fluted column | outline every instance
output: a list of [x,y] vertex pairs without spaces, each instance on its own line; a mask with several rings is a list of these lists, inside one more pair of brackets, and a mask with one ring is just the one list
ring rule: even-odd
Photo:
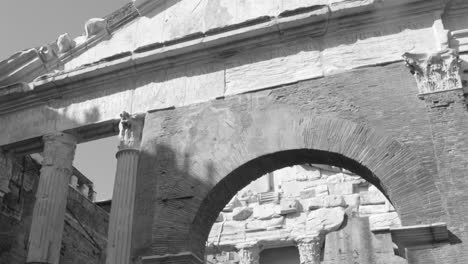
[[311,238],[305,238],[297,239],[296,241],[299,253],[300,259],[300,264],[320,264],[320,260],[321,250],[323,240],[319,237],[315,237]]
[[244,245],[238,245],[237,247],[239,250],[239,264],[259,264],[260,258],[260,248],[258,244],[246,244]]
[[128,113],[122,112],[119,127],[120,132],[119,137],[120,142],[119,149],[116,155],[117,161],[117,167],[113,193],[108,233],[107,253],[106,264],[129,264],[130,260],[131,240],[136,179],[143,123],[143,117],[131,116]]
[[63,133],[43,136],[44,146],[43,159],[38,188],[36,194],[36,200],[34,206],[32,221],[29,238],[29,246],[28,250],[27,263],[39,263],[58,264],[59,262],[61,245],[68,191],[68,184],[73,171],[72,165],[76,147],[76,139],[71,135]]

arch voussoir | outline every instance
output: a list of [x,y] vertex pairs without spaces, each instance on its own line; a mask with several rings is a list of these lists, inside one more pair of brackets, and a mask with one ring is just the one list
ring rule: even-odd
[[[185,203],[196,210],[187,210],[187,215],[180,218],[189,224],[182,236],[180,230],[167,230],[169,238],[171,232],[178,233],[174,237],[178,239],[184,236],[190,238],[180,244],[170,243],[172,248],[162,248],[156,253],[161,254],[189,251],[201,258],[210,229],[218,214],[234,194],[252,181],[268,172],[287,166],[304,163],[324,163],[342,167],[356,173],[379,188],[390,199],[404,224],[409,225],[432,221],[441,217],[446,213],[441,208],[435,212],[427,203],[440,204],[441,197],[434,198],[434,193],[439,193],[431,177],[423,177],[428,173],[418,160],[407,147],[367,126],[343,119],[317,116],[287,108],[269,108],[254,110],[248,113],[249,123],[238,121],[244,119],[243,113],[229,112],[231,124],[218,123],[216,128],[203,129],[203,136],[189,143],[198,158],[197,163],[210,165],[211,188],[200,188],[192,193],[197,198]],[[217,116],[205,109],[197,118],[204,125]],[[229,138],[220,138],[218,131],[229,130],[228,126],[239,127],[238,132],[230,134]],[[167,208],[162,208],[160,215],[162,219],[158,226],[162,228],[170,222],[164,215]],[[216,148],[222,150],[217,152],[205,146],[211,142],[218,142]],[[425,189],[420,189],[416,180],[425,182]],[[202,170],[198,169],[196,173],[200,174]],[[204,176],[197,174],[197,179]],[[430,214],[432,218],[424,217]]]

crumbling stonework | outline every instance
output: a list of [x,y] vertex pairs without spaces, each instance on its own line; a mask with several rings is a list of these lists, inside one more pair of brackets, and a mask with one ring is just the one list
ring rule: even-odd
[[[13,173],[10,182],[10,191],[4,195],[3,200],[0,199],[0,264],[25,264],[28,250],[28,240],[32,218],[32,214],[39,177],[40,164],[29,157],[15,158],[13,165]],[[62,243],[60,253],[60,264],[74,264],[85,263],[102,264],[105,259],[105,251],[107,236],[108,213],[97,206],[77,188],[73,188],[70,181],[67,202]],[[0,164],[4,164],[5,158],[0,152]],[[76,172],[80,183],[87,182]],[[5,172],[4,167],[0,167],[0,176]]]
[[[242,1],[219,0],[201,1],[180,0],[176,1],[136,0],[108,17],[89,21],[85,35],[72,39],[62,35],[58,41],[18,53],[0,63],[0,96],[1,150],[19,155],[41,152],[44,147],[44,134],[69,132],[83,142],[117,134],[118,116],[123,110],[146,115],[140,150],[128,167],[136,180],[135,193],[120,191],[117,199],[135,199],[135,211],[127,205],[117,221],[128,223],[133,216],[131,260],[145,264],[162,263],[202,263],[209,231],[216,220],[226,222],[222,232],[244,230],[246,238],[264,232],[281,232],[291,215],[304,213],[304,231],[316,236],[326,229],[324,256],[335,262],[342,259],[376,263],[383,259],[371,254],[352,255],[372,246],[390,256],[388,235],[367,232],[372,225],[392,225],[401,222],[402,228],[389,231],[392,235],[415,243],[399,243],[398,255],[406,255],[411,264],[468,263],[467,189],[466,172],[468,165],[467,116],[465,92],[468,76],[468,3],[464,0],[407,0],[403,1],[351,0],[318,1],[314,0]],[[299,200],[307,200],[306,208],[286,193],[261,192],[256,209],[238,209],[240,204],[253,202],[249,195],[232,199],[235,193],[260,176],[280,168],[305,163],[333,165],[357,174],[372,184],[392,202],[393,207],[380,195],[358,196],[352,184],[341,184],[344,175],[331,177],[330,182],[299,191]],[[10,173],[0,179],[0,193],[9,204],[15,204],[16,187],[5,183],[15,177]],[[322,176],[315,174],[298,176],[297,182],[320,181]],[[367,218],[352,218],[343,229],[338,226],[350,214],[346,208],[358,208],[350,212]],[[255,250],[247,251],[248,244],[242,246],[244,259],[256,261]],[[318,245],[300,237],[302,249],[316,249]],[[343,246],[340,255],[327,245],[349,245],[354,243],[360,247]],[[234,221],[218,213],[224,209],[236,215]],[[408,231],[425,231],[411,238],[403,236]],[[301,252],[303,262],[317,259]],[[87,186],[79,186],[79,190],[86,194]]]
[[[401,226],[401,222],[395,210],[388,200],[379,190],[357,175],[333,166],[304,164],[285,168],[275,171],[255,181],[236,194],[235,199],[242,201],[231,210],[232,206],[225,208],[211,230],[207,243],[207,263],[236,263],[231,261],[216,262],[228,253],[235,260],[245,243],[258,249],[257,258],[263,249],[285,247],[293,245],[298,247],[301,264],[324,263],[343,263],[347,259],[370,264],[376,263],[385,264],[406,263],[405,259],[394,255],[392,242],[382,245],[379,241],[384,240],[391,241],[390,228]],[[276,194],[281,199],[267,203],[261,203],[261,197],[266,191]],[[240,212],[254,212],[239,217]],[[274,186],[270,190],[267,186]]]

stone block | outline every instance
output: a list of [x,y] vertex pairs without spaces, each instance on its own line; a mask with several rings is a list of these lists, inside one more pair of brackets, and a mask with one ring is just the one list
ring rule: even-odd
[[323,201],[323,197],[313,197],[315,198],[310,198],[306,200],[303,200],[304,205],[305,203],[305,208],[307,208],[309,210],[315,210],[323,207],[324,206]]
[[222,214],[224,213],[220,213],[217,218],[216,221],[217,222],[223,222],[225,219],[224,215]]
[[329,195],[329,190],[327,185],[319,185],[315,187],[315,190],[316,196],[324,196]]
[[346,195],[353,194],[354,192],[354,184],[350,182],[341,182],[343,183],[328,184],[328,189],[329,187],[330,194],[341,195]]
[[306,224],[306,232],[309,234],[317,234],[334,231],[340,227],[344,220],[344,209],[339,207],[334,208],[323,208],[316,210],[310,212],[307,217]]
[[[283,84],[285,79],[292,82],[320,77],[322,76],[322,63],[320,57],[320,43],[317,41],[305,41],[299,40],[294,43],[288,43],[287,45],[279,44],[265,48],[251,49],[247,52],[240,53],[229,58],[226,62],[226,90],[225,95],[232,95],[265,88]],[[284,54],[287,56],[276,56],[276,54]]]
[[253,217],[256,219],[264,220],[278,217],[280,216],[279,211],[280,213],[280,205],[274,204],[265,204],[254,207],[253,212]]
[[321,178],[321,173],[319,169],[306,165],[297,165],[299,166],[294,166],[295,168],[296,177],[296,181],[311,181],[316,180]]
[[[225,233],[236,233],[241,231],[245,229],[245,223],[236,221],[225,221],[222,227],[222,232]],[[222,225],[222,223],[217,223],[218,226]]]
[[312,188],[313,189],[307,188],[309,189],[305,189],[300,191],[300,195],[299,195],[301,199],[305,199],[315,197],[316,195],[316,190]]
[[241,221],[245,220],[250,217],[253,213],[253,209],[249,207],[238,207],[233,209],[232,219],[236,221]]
[[280,210],[280,214],[283,215],[296,213],[300,211],[300,203],[296,200],[282,200],[280,203],[281,208]]
[[304,186],[300,184],[296,181],[295,180],[293,181],[282,182],[281,188],[284,196],[295,196],[298,194],[300,194],[304,187]]
[[285,217],[285,227],[292,230],[298,230],[303,231],[303,230],[307,216],[307,214],[305,213],[300,213],[302,214],[294,215],[289,215]]
[[378,214],[369,216],[369,221],[371,230],[382,229],[384,228],[397,227],[401,226],[401,221],[397,213],[396,212],[392,212],[390,213]]
[[[338,173],[334,172],[335,173],[328,173],[327,178],[326,178],[328,183],[337,183],[344,182],[344,177],[343,173],[339,172]],[[322,174],[325,175],[325,173]]]
[[255,194],[250,190],[248,190],[244,192],[240,192],[237,198],[240,202],[242,206],[246,206],[249,204],[258,202],[258,198],[256,194]]
[[362,215],[371,215],[376,214],[387,213],[389,210],[388,206],[384,204],[380,204],[382,205],[360,205],[359,208],[359,214]]
[[281,226],[284,224],[284,217],[279,217],[275,218],[266,220],[253,220],[248,222],[245,226],[246,229],[249,230],[265,230],[268,228],[274,227]]
[[323,206],[326,207],[345,207],[346,205],[344,198],[340,195],[329,195],[331,196],[327,196],[323,197]]
[[345,201],[345,203],[348,207],[357,208],[360,204],[360,195],[358,194],[353,194],[349,195],[344,195],[343,197]]
[[371,184],[369,184],[368,187],[368,191],[371,192],[380,192],[380,190],[375,186]]
[[226,205],[222,211],[225,212],[231,212],[235,209],[234,208],[242,206],[242,205],[238,199],[236,198],[238,197],[233,197],[230,202]]
[[372,192],[367,192],[361,193],[361,205],[370,205],[385,204],[386,200],[385,196],[379,191],[370,191]]
[[307,188],[315,187],[321,185],[326,185],[327,183],[326,179],[321,178],[319,179],[308,181],[307,181],[305,185],[306,185]]

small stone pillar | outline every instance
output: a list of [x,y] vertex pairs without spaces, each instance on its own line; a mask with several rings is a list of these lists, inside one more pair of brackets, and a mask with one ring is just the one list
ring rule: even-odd
[[320,261],[321,249],[323,240],[319,237],[313,237],[311,238],[301,238],[296,240],[300,258],[300,264],[319,264],[322,262]]
[[77,189],[78,185],[78,177],[74,175],[72,175],[70,181],[70,186],[74,188],[75,189]]
[[122,112],[119,127],[120,132],[119,137],[120,142],[119,149],[116,155],[117,161],[117,167],[113,193],[108,233],[107,254],[106,264],[126,264],[130,263],[131,238],[135,195],[135,189],[138,163],[143,124],[143,117],[131,116],[128,113]]
[[43,158],[38,188],[36,194],[36,199],[33,212],[32,221],[29,237],[29,246],[28,250],[27,263],[39,263],[58,264],[59,262],[67,199],[69,181],[73,171],[72,165],[76,147],[76,139],[71,135],[63,133],[43,136],[44,145]]
[[243,245],[238,245],[237,247],[239,250],[238,254],[239,256],[239,264],[259,264],[260,256],[260,248],[258,244],[245,244]]

